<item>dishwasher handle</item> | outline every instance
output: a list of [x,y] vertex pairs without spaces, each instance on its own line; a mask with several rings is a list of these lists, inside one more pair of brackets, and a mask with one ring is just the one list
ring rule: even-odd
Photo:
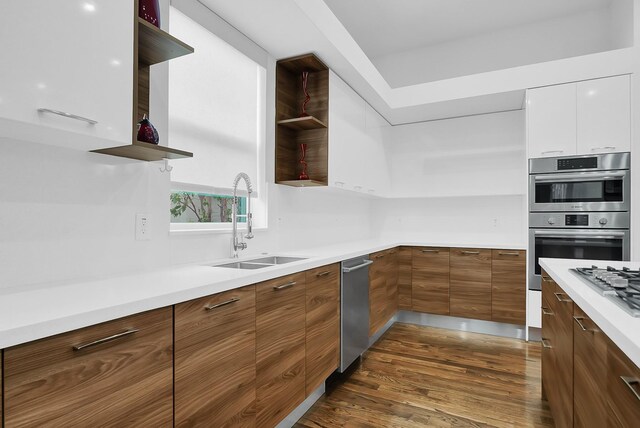
[[345,273],[349,273],[363,268],[372,264],[374,262],[370,260],[363,260],[363,263],[352,267],[342,267],[342,271]]

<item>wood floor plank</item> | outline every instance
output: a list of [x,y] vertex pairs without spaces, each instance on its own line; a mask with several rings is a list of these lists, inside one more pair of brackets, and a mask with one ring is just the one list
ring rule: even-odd
[[396,323],[363,357],[360,367],[344,382],[325,394],[295,426],[299,428],[360,427],[554,427],[548,404],[541,399],[540,369],[541,352],[539,344],[493,336]]

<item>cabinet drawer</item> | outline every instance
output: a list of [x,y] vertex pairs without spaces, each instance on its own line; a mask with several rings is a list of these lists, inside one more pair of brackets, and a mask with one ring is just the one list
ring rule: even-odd
[[335,264],[314,269],[306,272],[306,362],[305,366],[306,378],[306,395],[310,394],[338,367],[340,356],[340,264]]
[[271,427],[278,423],[305,399],[305,272],[260,283],[256,285],[256,306],[257,374],[256,379],[257,413],[256,425],[260,427]]
[[255,286],[250,286],[175,305],[175,427],[202,425],[221,426],[231,423],[242,426],[255,425],[256,401],[256,338],[255,331],[256,309]]
[[173,389],[172,308],[168,307],[108,322],[7,349],[4,354],[5,423],[7,427],[72,426],[172,426],[173,410]]
[[637,426],[640,416],[640,369],[610,340],[608,340],[607,365],[607,380],[608,412],[609,426],[616,427],[628,427]]

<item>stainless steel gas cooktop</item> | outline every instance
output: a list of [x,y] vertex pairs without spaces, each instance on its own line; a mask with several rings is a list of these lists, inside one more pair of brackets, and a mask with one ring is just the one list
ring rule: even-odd
[[576,275],[600,294],[611,300],[633,317],[640,317],[640,269],[634,270],[629,267],[625,267],[618,269],[608,266],[604,269],[597,266],[592,266],[589,268],[577,268],[572,270]]

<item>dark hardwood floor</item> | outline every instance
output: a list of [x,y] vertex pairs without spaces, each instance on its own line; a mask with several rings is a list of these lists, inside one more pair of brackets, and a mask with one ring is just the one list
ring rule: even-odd
[[331,388],[295,426],[299,428],[308,427],[481,427],[554,427],[548,404],[541,400],[541,350],[539,344],[493,336],[396,323],[364,356],[361,364],[347,380]]

